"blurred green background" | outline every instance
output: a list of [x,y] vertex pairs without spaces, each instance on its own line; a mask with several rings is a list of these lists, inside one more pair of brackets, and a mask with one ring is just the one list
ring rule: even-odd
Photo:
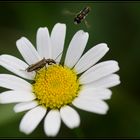
[[[121,78],[121,84],[111,89],[113,92],[111,100],[107,101],[110,108],[107,115],[99,115],[86,112],[77,109],[81,117],[81,124],[79,128],[72,130],[68,129],[63,123],[59,133],[57,137],[60,138],[96,138],[140,138],[140,78],[139,74],[140,70],[140,3],[136,2],[65,2],[0,2],[0,54],[10,54],[22,59],[16,47],[16,40],[25,35],[35,46],[36,32],[39,27],[47,26],[50,32],[56,22],[66,23],[67,29],[65,48],[66,49],[72,37],[76,31],[82,29],[85,31],[89,32],[90,37],[86,49],[86,51],[98,43],[106,42],[109,46],[110,50],[102,60],[106,60],[113,59],[118,61],[120,66],[120,70],[118,73]],[[14,104],[7,105],[0,105],[0,138],[42,138],[46,138],[43,128],[43,121],[31,135],[26,135],[20,132],[19,131],[19,124],[21,119],[25,112],[21,113],[14,113],[13,108]],[[73,16],[63,14],[64,9],[76,13],[86,6],[91,6],[91,11],[86,18],[91,27],[87,28],[84,23],[84,22],[79,25],[74,25],[73,20]],[[10,72],[1,67],[0,68],[0,73],[10,73]],[[6,89],[0,88],[1,93]]]

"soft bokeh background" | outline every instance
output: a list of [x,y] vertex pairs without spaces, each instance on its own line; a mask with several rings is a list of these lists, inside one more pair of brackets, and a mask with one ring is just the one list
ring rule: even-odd
[[[111,100],[107,101],[110,107],[107,115],[99,115],[86,112],[77,109],[81,117],[81,124],[79,128],[72,130],[68,129],[63,123],[60,132],[57,137],[62,138],[87,138],[114,138],[118,137],[125,138],[131,137],[136,138],[140,137],[140,78],[139,74],[140,70],[140,3],[127,2],[129,3],[121,2],[88,2],[90,3],[82,2],[19,2],[0,2],[0,54],[10,54],[22,59],[22,58],[17,49],[15,44],[17,39],[18,39],[22,36],[26,36],[35,45],[36,32],[39,26],[40,27],[48,26],[50,32],[56,22],[66,23],[67,29],[65,48],[66,49],[72,37],[77,30],[82,29],[85,31],[89,32],[90,37],[86,49],[86,51],[98,43],[106,42],[111,50],[109,52],[102,60],[114,59],[118,61],[120,66],[120,70],[118,73],[121,78],[121,85],[112,88],[113,94]],[[46,137],[43,130],[43,121],[31,135],[27,136],[19,131],[19,124],[21,119],[25,112],[16,114],[12,109],[15,104],[10,104],[8,105],[0,105],[0,137],[6,138],[44,138]],[[78,26],[73,24],[73,16],[66,15],[62,14],[65,9],[76,13],[87,5],[91,7],[92,10],[86,18],[91,27],[88,29],[83,22]],[[1,67],[0,68],[0,73],[10,73],[10,72]],[[0,87],[0,92],[4,91],[6,90]]]

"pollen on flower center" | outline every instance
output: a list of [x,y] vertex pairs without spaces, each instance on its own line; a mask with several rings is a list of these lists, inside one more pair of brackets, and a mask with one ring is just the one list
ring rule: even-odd
[[47,67],[45,67],[39,70],[36,75],[35,79],[35,83],[33,85],[33,91],[35,94],[39,103],[39,104],[43,105],[47,108],[56,109],[54,108],[59,108],[67,104],[70,104],[77,95],[78,94],[79,86],[79,82],[78,82],[76,73],[72,70],[66,67],[65,67],[58,65],[52,65],[46,68]]

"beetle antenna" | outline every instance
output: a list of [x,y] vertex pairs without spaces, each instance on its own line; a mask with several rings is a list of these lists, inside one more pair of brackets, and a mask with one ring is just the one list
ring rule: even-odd
[[63,51],[54,59],[57,60],[57,58],[61,55]]

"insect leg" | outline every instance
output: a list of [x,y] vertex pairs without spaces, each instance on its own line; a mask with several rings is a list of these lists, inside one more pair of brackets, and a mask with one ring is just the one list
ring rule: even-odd
[[88,20],[84,19],[84,22],[87,28],[90,28],[90,26],[87,21]]
[[38,73],[39,69],[35,70],[35,71],[38,75],[39,73],[39,71]]
[[46,79],[46,72],[47,66],[45,64],[45,81]]

